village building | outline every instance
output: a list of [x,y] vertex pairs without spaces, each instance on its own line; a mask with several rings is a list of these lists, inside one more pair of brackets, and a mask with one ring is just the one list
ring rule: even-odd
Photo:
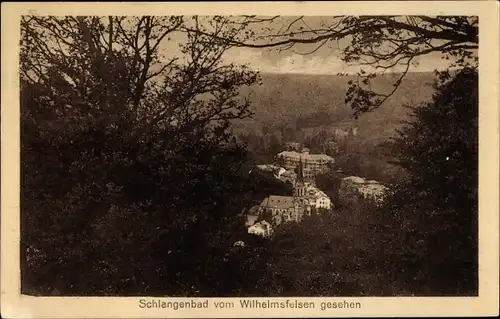
[[303,172],[305,180],[314,183],[314,179],[316,175],[330,171],[331,168],[334,162],[333,158],[325,154],[310,154],[307,149],[303,149],[301,152],[291,151],[284,151],[278,154],[276,158],[278,165],[282,166],[287,170],[293,170],[298,166],[301,162],[303,166]]
[[306,193],[304,196],[307,200],[310,208],[321,209],[332,209],[333,207],[332,203],[330,199],[324,192],[312,185],[308,185],[306,189]]
[[254,224],[248,228],[248,233],[267,238],[271,236],[273,232],[273,229],[270,223],[264,220]]
[[304,182],[303,169],[301,162],[300,162],[297,169],[297,178],[294,185],[293,196],[282,196],[272,195],[265,198],[260,205],[261,210],[260,213],[264,218],[270,218],[275,225],[278,225],[284,222],[294,221],[299,222],[304,214],[310,212],[307,201],[304,197],[306,193],[306,183]]
[[299,160],[299,164],[297,170],[297,180],[294,186],[294,196],[303,199],[303,202],[309,206],[308,209],[314,208],[331,209],[332,205],[330,198],[322,191],[315,186],[315,183],[312,183],[306,179],[304,172],[305,172],[303,162]]
[[[265,218],[271,218],[271,220],[276,226],[284,222],[295,221],[300,221],[306,209],[303,200],[294,196],[283,196],[271,195],[263,200],[261,204],[261,215]],[[266,213],[270,215],[266,217]]]
[[264,164],[262,165],[258,165],[256,166],[259,170],[273,173],[274,177],[279,179],[283,173],[287,172],[287,170],[285,168],[273,165],[268,164]]
[[372,180],[367,180],[361,177],[355,176],[350,176],[342,179],[339,190],[339,199],[345,203],[349,203],[355,201],[359,198],[373,202],[378,204],[384,201],[388,188],[376,181]]
[[240,240],[236,241],[233,245],[233,247],[245,247],[246,245],[243,241]]
[[349,128],[346,127],[342,128],[337,128],[333,131],[333,135],[336,141],[343,141],[350,137],[353,137],[358,135],[358,127],[353,127]]
[[282,196],[272,195],[264,199],[260,206],[260,216],[267,218],[276,225],[278,225],[284,222],[294,221],[298,222],[306,215],[310,215],[313,208],[314,209],[332,209],[332,204],[330,198],[323,192],[307,181],[304,175],[304,171],[303,162],[299,160],[299,164],[297,168],[297,177],[293,191],[293,196]]

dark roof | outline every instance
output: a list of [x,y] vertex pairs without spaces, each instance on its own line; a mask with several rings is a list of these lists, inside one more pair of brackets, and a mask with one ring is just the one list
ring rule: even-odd
[[294,197],[290,196],[283,196],[271,195],[263,200],[261,204],[262,207],[271,208],[284,209],[293,208],[294,206]]

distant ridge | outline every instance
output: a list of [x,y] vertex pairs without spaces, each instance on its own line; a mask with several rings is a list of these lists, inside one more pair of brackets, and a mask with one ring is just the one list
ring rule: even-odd
[[[348,138],[348,146],[335,156],[336,164],[351,173],[388,183],[393,183],[405,175],[402,169],[391,164],[394,159],[392,155],[387,153],[381,145],[388,141],[408,117],[409,111],[406,105],[418,105],[430,99],[434,90],[431,85],[435,79],[435,75],[430,72],[408,73],[395,94],[391,97],[379,108],[371,112],[363,114],[356,120],[353,116],[353,111],[345,102],[345,94],[349,86],[348,81],[356,78],[352,75],[268,74],[261,74],[262,85],[243,89],[242,95],[249,97],[254,114],[252,118],[235,121],[233,127],[235,133],[264,135],[275,134],[279,140],[282,129],[293,130],[297,138],[315,136],[323,130],[330,139],[335,136],[334,132],[338,127],[347,131],[351,128],[357,128],[357,134]],[[393,89],[392,85],[400,74],[391,73],[377,77],[373,86],[385,93]]]
[[[418,105],[431,97],[433,90],[431,85],[436,76],[430,72],[416,72],[407,74],[397,92],[378,109],[372,112],[361,115],[356,121],[353,117],[353,111],[345,102],[345,94],[348,88],[348,80],[356,79],[356,75],[327,75],[293,74],[261,73],[262,85],[243,89],[242,94],[250,98],[254,115],[249,119],[235,121],[234,126],[237,131],[258,130],[263,124],[275,129],[284,124],[294,127],[298,117],[309,115],[318,112],[326,112],[331,120],[330,127],[347,126],[353,125],[359,127],[359,135],[367,137],[384,138],[388,136],[400,122],[406,118],[408,112],[404,105]],[[384,92],[391,91],[393,82],[401,74],[395,73],[388,73],[377,77],[373,87]]]

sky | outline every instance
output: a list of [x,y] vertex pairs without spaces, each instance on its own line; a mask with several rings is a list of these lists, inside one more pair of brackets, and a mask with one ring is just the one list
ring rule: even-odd
[[[277,50],[270,50],[246,48],[237,48],[232,50],[226,57],[227,61],[239,63],[247,63],[251,68],[265,73],[300,74],[332,74],[343,73],[352,74],[356,73],[360,70],[360,66],[356,64],[348,64],[341,60],[338,54],[334,48],[329,52],[317,52],[311,55],[304,56],[291,51],[278,53]],[[443,60],[439,54],[433,54],[424,56],[417,60],[419,65],[412,65],[409,71],[416,72],[430,72],[436,69],[445,69],[449,66],[450,62]],[[397,66],[385,72],[399,72],[403,71],[403,66]]]
[[[344,47],[350,39],[345,38],[338,41],[330,42],[311,54],[303,55],[314,50],[318,44],[301,44],[286,50],[281,50],[277,47],[271,48],[232,48],[223,56],[223,60],[229,63],[246,64],[252,69],[265,73],[292,74],[305,74],[328,75],[341,73],[356,74],[362,68],[371,73],[376,69],[356,64],[347,64],[341,58],[341,52],[339,48]],[[441,53],[433,53],[414,58],[410,67],[409,72],[431,72],[435,70],[443,70],[448,68],[453,61],[443,59]],[[286,16],[274,20],[271,24],[267,24],[268,30],[262,31],[263,24],[256,24],[252,31],[262,34],[283,31],[293,21],[298,17]],[[294,24],[295,28],[306,28],[317,29],[332,25],[332,17],[323,17],[309,16],[303,18],[304,24]],[[172,42],[166,40],[164,45],[172,55],[178,55],[178,51],[172,47]],[[401,64],[383,72],[401,72],[405,70],[406,66]],[[172,35],[172,40],[176,41],[176,36]],[[438,42],[433,42],[434,45],[441,44]],[[206,20],[211,17],[202,17]],[[186,35],[179,34],[180,38]],[[288,30],[290,32],[293,28]]]
[[[341,58],[341,52],[339,48],[345,46],[350,40],[346,38],[338,41],[328,43],[313,53],[304,55],[314,50],[318,44],[301,44],[286,50],[281,50],[277,47],[271,48],[230,48],[223,57],[225,63],[247,64],[251,69],[265,73],[334,75],[340,73],[355,74],[359,72],[361,67],[357,64],[347,64]],[[410,72],[431,72],[437,70],[447,69],[452,62],[442,59],[441,53],[424,55],[414,59],[415,64],[410,67]],[[287,28],[291,22],[297,20],[297,17],[286,16],[275,19],[272,23],[262,24],[256,24],[251,29],[259,34],[279,33]],[[169,60],[173,57],[179,57],[183,56],[175,42],[179,44],[185,41],[187,35],[181,31],[170,34],[170,41],[163,41],[160,46],[160,52],[166,55],[165,59]],[[332,25],[332,17],[323,17],[309,16],[302,19],[287,31],[291,32],[300,28],[320,29]],[[405,66],[400,65],[384,72],[400,72],[404,70]],[[200,17],[204,23],[214,17]],[[373,73],[374,69],[366,69],[366,71]],[[185,17],[185,21],[190,21],[191,17]],[[262,30],[263,26],[267,27],[267,30]]]
[[[302,44],[291,49],[279,51],[279,48],[232,48],[224,56],[224,61],[246,64],[251,68],[266,73],[297,74],[334,74],[341,73],[353,74],[359,72],[361,66],[354,64],[350,65],[341,60],[339,47],[344,45],[350,40],[345,39],[338,42],[332,42],[322,47],[312,54],[304,55],[304,53],[310,52],[316,48],[318,44]],[[417,63],[410,67],[410,72],[430,72],[436,69],[446,69],[451,62],[442,59],[440,54],[432,54],[420,57],[413,60]],[[262,24],[252,30],[256,32],[278,32],[286,27],[298,17],[280,17],[267,25],[270,30],[262,31]],[[293,24],[295,28],[321,28],[328,24],[329,20],[334,19],[331,17],[316,17],[310,16],[303,19],[304,23]],[[400,65],[384,72],[400,72],[404,70],[404,66]]]

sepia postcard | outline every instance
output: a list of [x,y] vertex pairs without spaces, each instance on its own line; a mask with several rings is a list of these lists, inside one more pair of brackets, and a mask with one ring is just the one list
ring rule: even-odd
[[1,314],[5,318],[259,318],[499,316],[499,133],[500,107],[499,4],[494,1],[350,1],[296,2],[100,3],[2,3],[1,188]]

